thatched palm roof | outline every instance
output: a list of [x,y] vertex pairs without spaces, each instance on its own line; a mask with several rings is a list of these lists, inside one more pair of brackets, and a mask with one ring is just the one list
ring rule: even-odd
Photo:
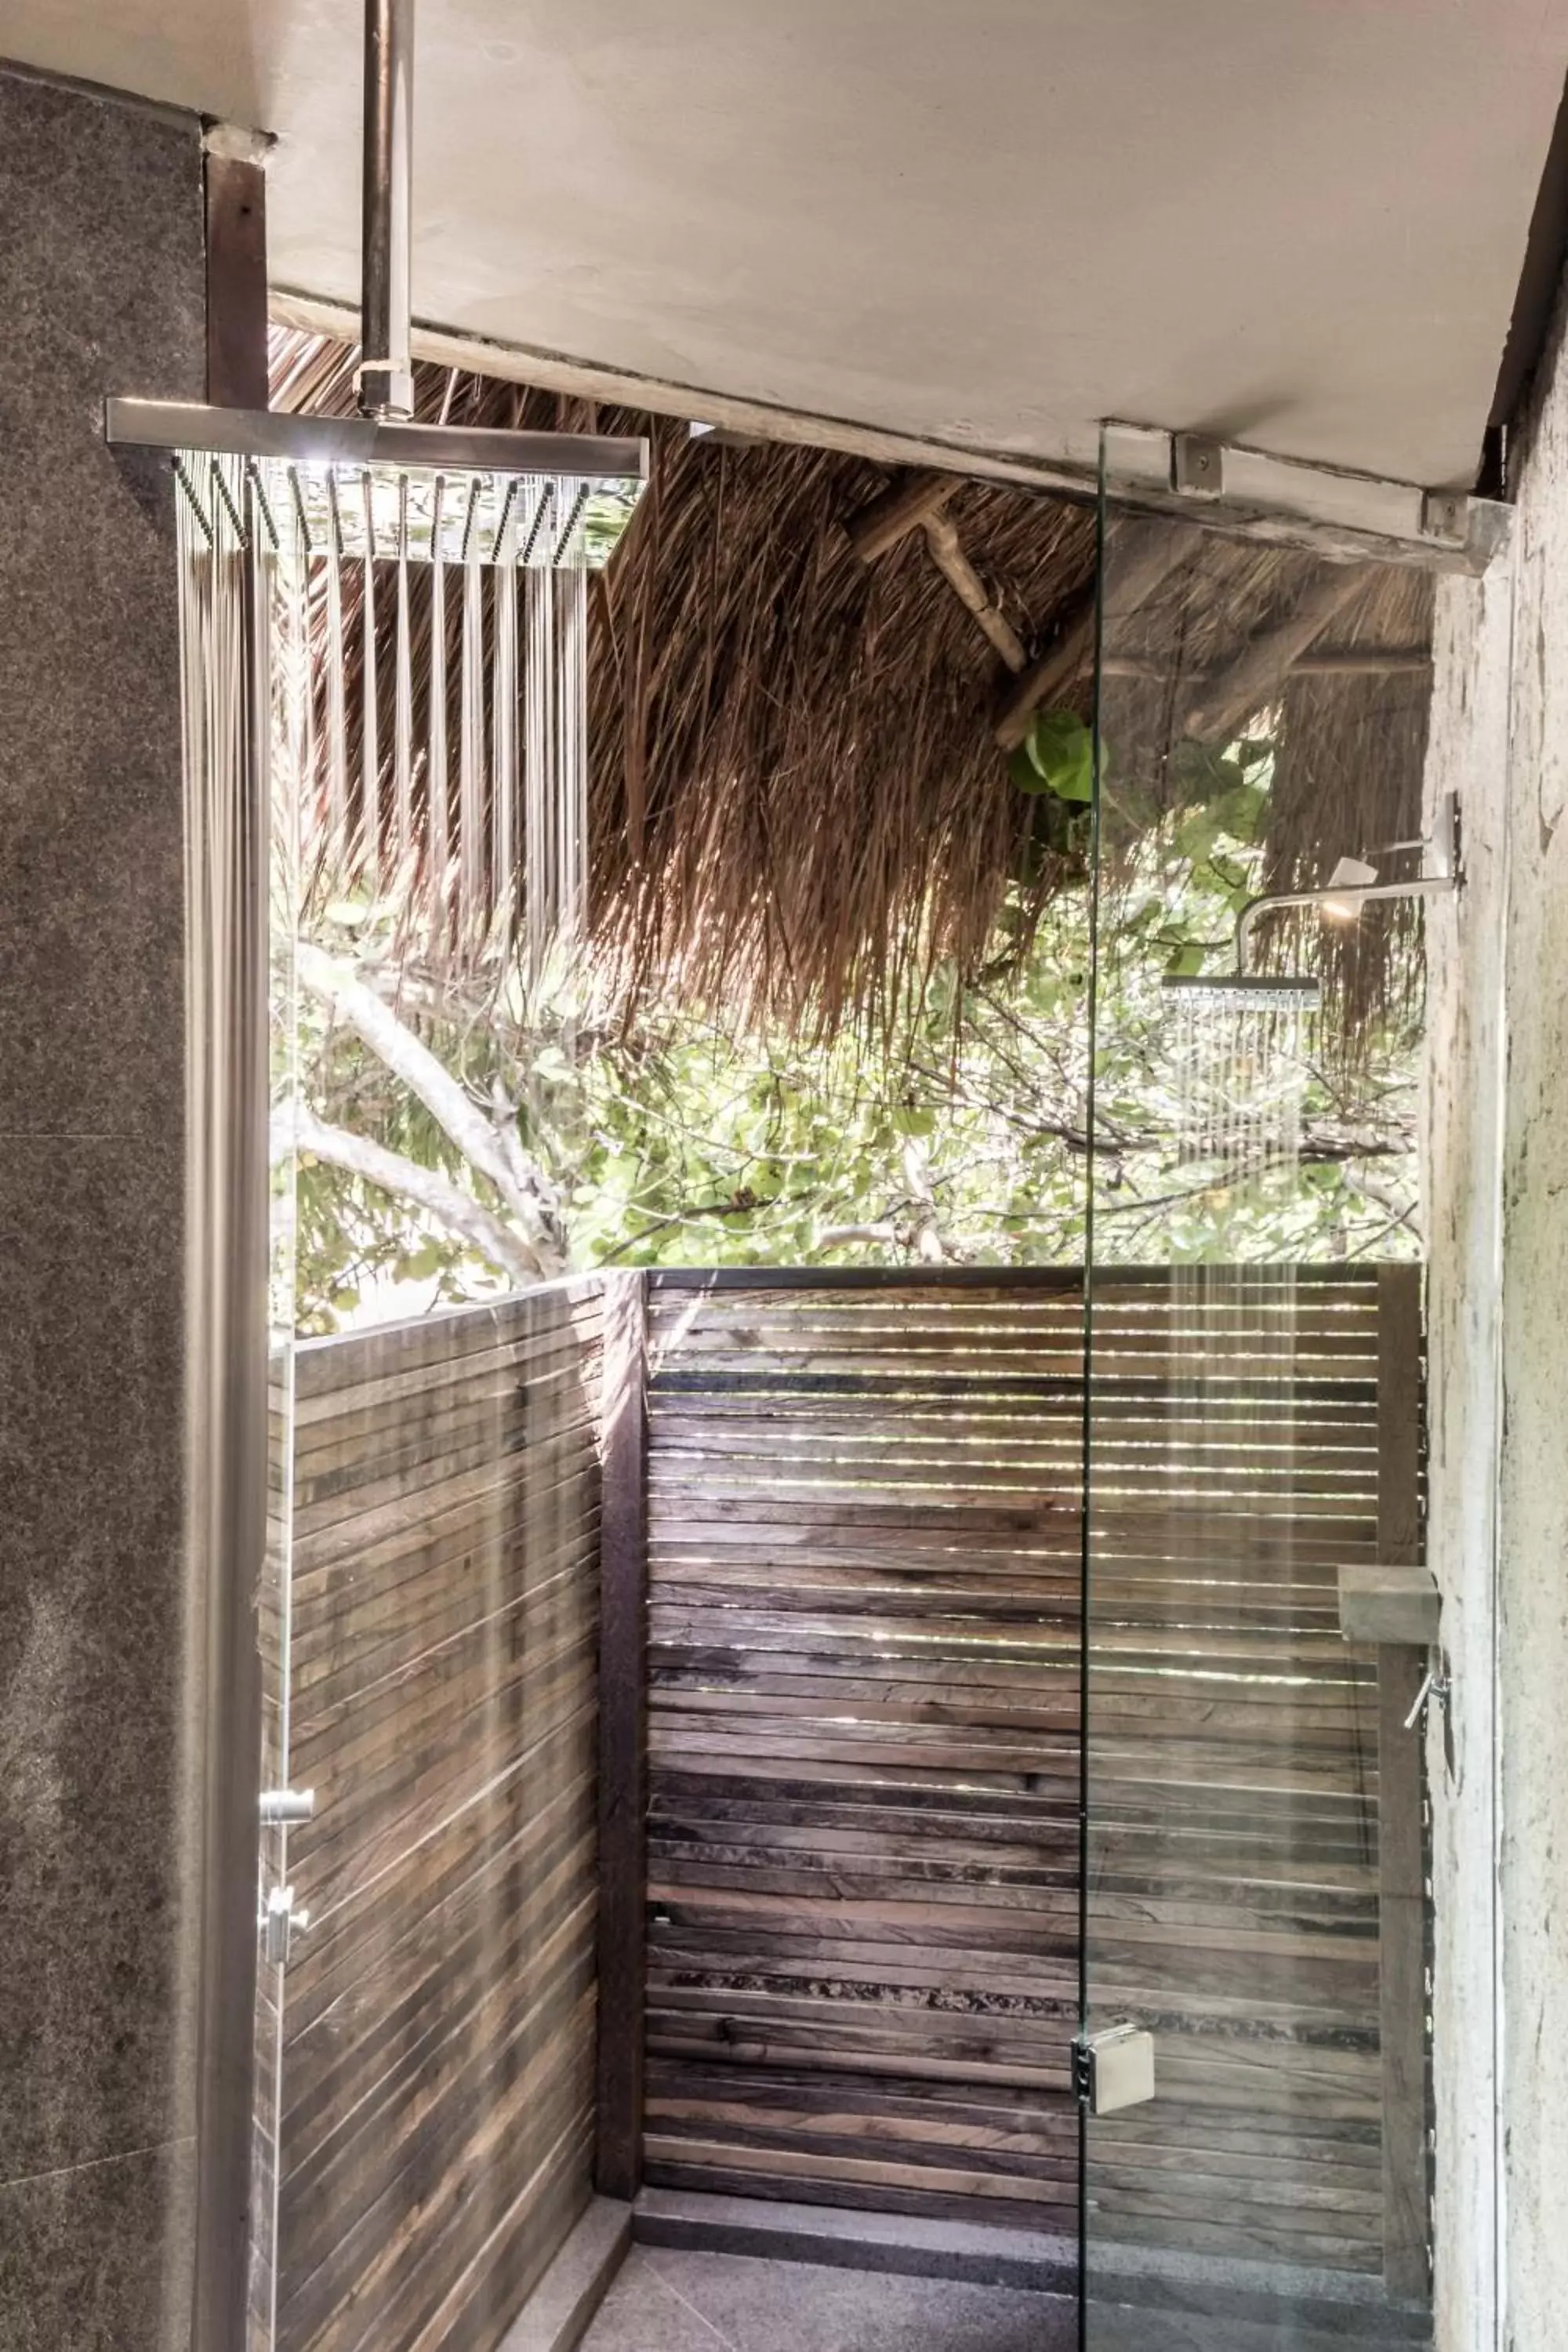
[[[655,456],[650,489],[609,572],[596,575],[591,609],[590,734],[595,938],[627,1005],[674,989],[742,1020],[765,1016],[892,1030],[934,961],[950,958],[963,975],[998,953],[996,919],[1011,880],[1035,912],[1083,866],[1065,845],[1058,807],[1014,789],[993,728],[1008,672],[915,530],[870,564],[855,553],[843,526],[889,486],[887,471],[862,459],[784,443],[733,446],[665,418],[588,405],[500,381],[421,365],[416,382],[421,418],[648,434]],[[1281,687],[1285,724],[1268,844],[1272,880],[1321,880],[1325,845],[1351,850],[1416,831],[1426,720],[1426,680],[1318,671],[1290,675]],[[1175,656],[1185,677],[1222,676],[1251,642],[1295,608],[1321,569],[1311,557],[1194,532],[1194,552],[1115,635],[1130,669],[1144,659],[1152,675],[1115,682],[1119,753],[1163,774],[1184,717],[1168,682]],[[1092,598],[1096,523],[1091,509],[1007,486],[966,480],[944,509],[991,601],[1034,656]],[[1426,645],[1430,634],[1430,587],[1418,572],[1371,570],[1319,647]],[[353,404],[352,349],[279,331],[273,354],[278,404],[347,413]],[[1353,1018],[1381,1003],[1389,987],[1397,918],[1340,942],[1337,974]],[[1051,702],[1089,716],[1093,677],[1087,659],[1069,668]]]

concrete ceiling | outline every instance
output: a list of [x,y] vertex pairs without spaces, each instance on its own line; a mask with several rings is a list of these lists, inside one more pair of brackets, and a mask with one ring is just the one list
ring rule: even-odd
[[[420,0],[416,84],[416,311],[442,327],[681,384],[984,449],[1091,463],[1101,415],[1215,432],[1285,453],[1434,484],[1471,479],[1568,59],[1568,0]],[[321,295],[353,298],[358,284],[359,0],[0,0],[0,52],[277,132],[270,204],[274,279]]]

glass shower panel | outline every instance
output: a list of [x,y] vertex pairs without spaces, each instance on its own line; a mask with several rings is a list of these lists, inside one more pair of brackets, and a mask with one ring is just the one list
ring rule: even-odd
[[1426,1662],[1419,1647],[1344,1638],[1340,1579],[1419,1559],[1420,1235],[1414,1123],[1422,1002],[1421,900],[1451,882],[1448,844],[1421,839],[1433,585],[1419,569],[1339,563],[1171,518],[1121,513],[1102,504],[1087,1404],[1084,2327],[1089,2352],[1236,2344],[1252,2351],[1429,2341],[1423,1795],[1418,1733],[1403,1728]]

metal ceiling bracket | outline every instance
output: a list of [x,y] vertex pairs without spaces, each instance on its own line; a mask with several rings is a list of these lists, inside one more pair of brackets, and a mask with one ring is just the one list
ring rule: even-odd
[[[1475,575],[1483,572],[1510,535],[1513,509],[1500,502],[1323,467],[1259,450],[1112,419],[1102,426],[1102,488],[1114,507],[1171,514],[1267,543],[1297,547],[1336,561],[1394,562]],[[1205,487],[1218,469],[1217,491]],[[1210,463],[1200,469],[1196,461],[1206,453]]]
[[1425,539],[1458,546],[1466,545],[1469,533],[1471,500],[1465,493],[1443,490],[1428,490],[1423,496],[1420,520],[1421,534]]
[[1171,486],[1173,491],[1189,497],[1219,499],[1225,492],[1224,446],[1211,437],[1190,434],[1173,435]]
[[415,0],[365,0],[362,341],[357,417],[331,417],[195,404],[111,397],[105,402],[104,436],[110,446],[231,457],[250,461],[251,472],[270,461],[304,467],[381,467],[542,478],[565,485],[573,520],[554,555],[557,564],[574,532],[573,560],[595,569],[607,560],[649,475],[649,446],[644,438],[518,432],[415,424],[411,303],[412,119]]

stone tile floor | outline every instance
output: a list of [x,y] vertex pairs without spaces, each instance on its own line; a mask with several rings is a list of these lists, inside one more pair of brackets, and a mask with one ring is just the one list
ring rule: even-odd
[[584,2352],[1068,2352],[1075,2340],[1070,2305],[1063,2300],[1009,2288],[893,2275],[710,2252],[635,2247],[584,2340]]

